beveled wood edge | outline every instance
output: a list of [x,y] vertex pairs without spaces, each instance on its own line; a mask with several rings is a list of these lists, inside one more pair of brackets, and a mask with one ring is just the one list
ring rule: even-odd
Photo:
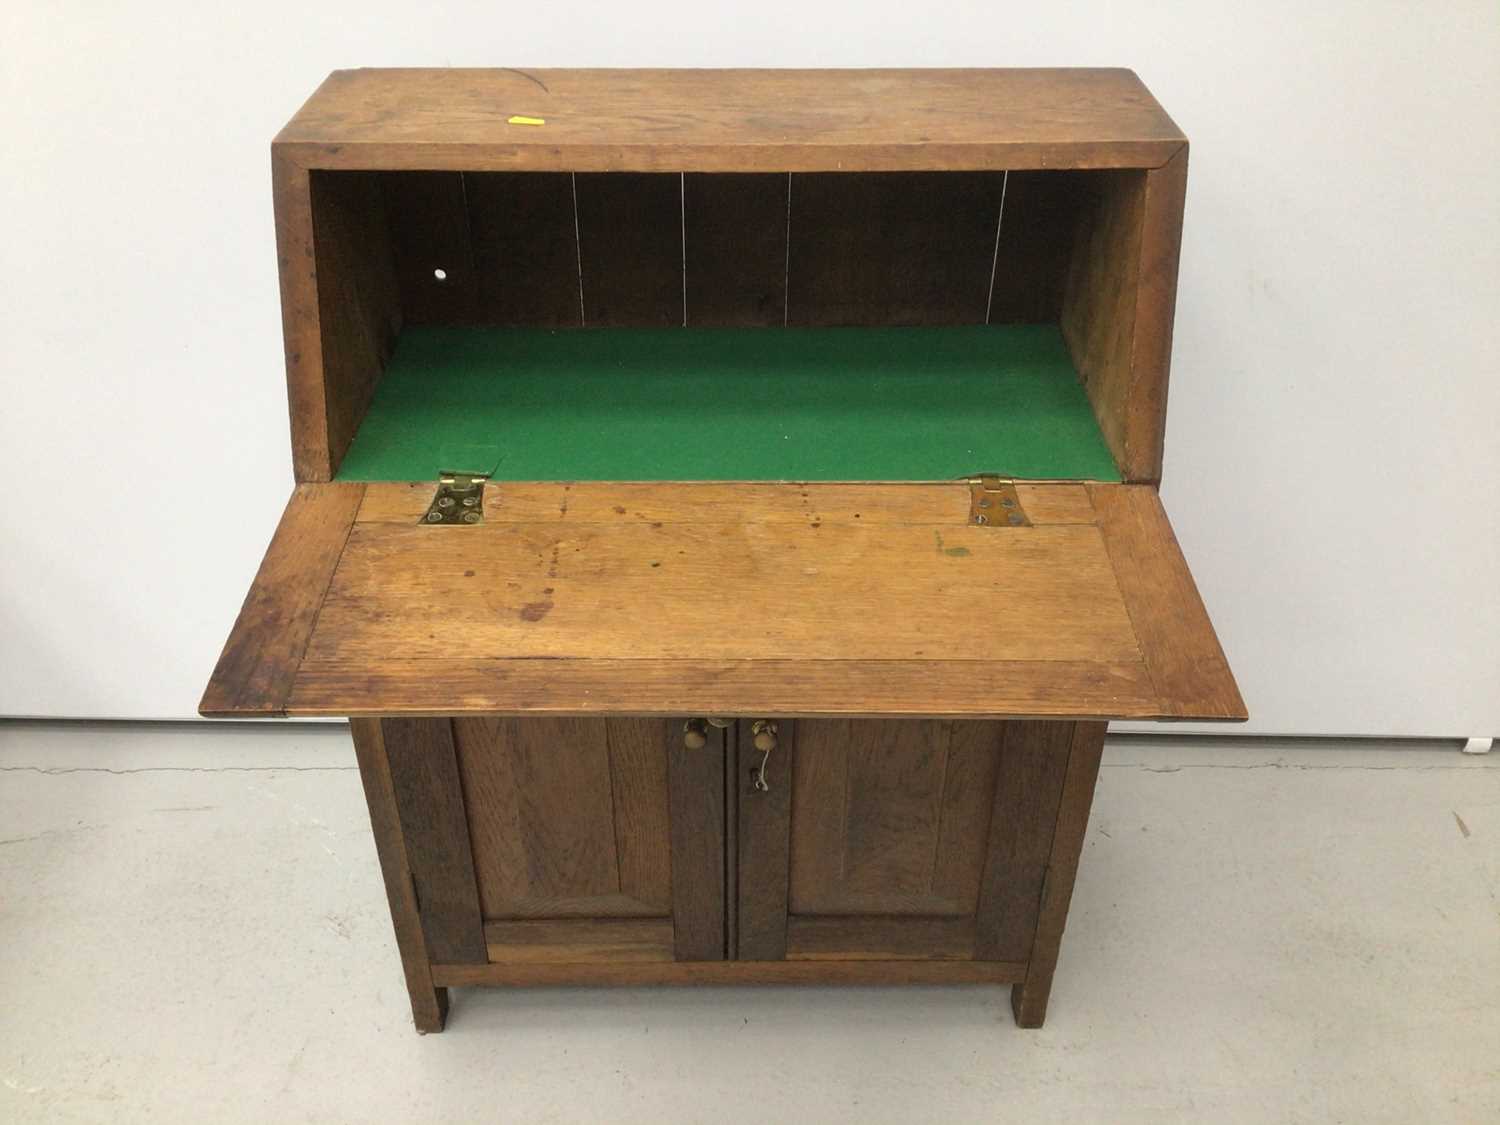
[[[1248,719],[1248,711],[1154,485],[1119,484],[1089,486],[1101,533],[1163,720],[1240,722]],[[1149,555],[1149,565],[1143,565],[1143,555]]]
[[198,706],[204,717],[285,717],[287,704],[329,586],[363,500],[364,484],[297,484],[291,494]]
[[964,961],[868,960],[844,961],[737,961],[604,963],[596,962],[463,965],[432,964],[431,977],[438,986],[593,986],[801,984],[894,985],[905,984],[1016,984],[1025,979],[1025,963]]
[[714,173],[832,173],[1034,171],[1151,171],[1168,165],[1188,142],[1178,139],[1123,141],[974,143],[925,142],[874,145],[819,143],[737,146],[730,159],[723,144],[661,145],[557,144],[542,150],[534,144],[503,144],[364,141],[329,142],[277,139],[271,143],[274,156],[304,171],[597,172]]
[[673,717],[688,714],[750,715],[786,718],[923,718],[1149,719],[1181,716],[1163,715],[1144,663],[1108,665],[1082,662],[1012,661],[790,661],[610,660],[554,658],[386,661],[373,668],[368,662],[303,662],[287,711],[306,716],[390,715],[443,717],[456,715]]

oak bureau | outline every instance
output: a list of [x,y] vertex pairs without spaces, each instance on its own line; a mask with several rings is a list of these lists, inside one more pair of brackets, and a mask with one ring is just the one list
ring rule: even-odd
[[1021,1026],[1043,1022],[1109,720],[1242,720],[1246,711],[1158,497],[1188,143],[1132,72],[1123,70],[343,70],[330,75],[271,145],[295,488],[200,705],[205,716],[349,716],[417,1029],[442,1029],[450,986],[750,982],[1005,983]]

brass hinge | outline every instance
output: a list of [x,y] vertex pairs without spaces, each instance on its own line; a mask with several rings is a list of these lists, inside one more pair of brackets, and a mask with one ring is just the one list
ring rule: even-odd
[[1022,506],[1013,480],[1002,479],[992,474],[984,474],[969,481],[971,496],[969,521],[972,525],[1021,527],[1032,525]]
[[423,524],[477,524],[483,522],[483,491],[488,474],[448,471],[439,473],[437,491],[422,520]]

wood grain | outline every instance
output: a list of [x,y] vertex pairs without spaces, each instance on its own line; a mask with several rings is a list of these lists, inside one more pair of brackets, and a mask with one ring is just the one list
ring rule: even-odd
[[899,985],[1013,984],[1024,977],[1026,965],[998,962],[896,960],[801,961],[648,962],[626,963],[603,962],[433,965],[433,979],[441,986],[592,986],[804,984]]
[[606,918],[596,919],[493,921],[484,923],[484,935],[490,962],[512,964],[605,961],[615,963],[672,961],[673,957],[673,927],[671,918]]
[[1024,980],[1012,987],[1012,1009],[1019,1027],[1040,1027],[1045,1018],[1050,991],[1087,826],[1106,730],[1105,723],[1076,723],[1067,750],[1067,762],[1037,922]]
[[448,1010],[448,990],[434,986],[427,944],[423,933],[388,763],[379,720],[353,719],[350,726],[371,822],[373,835],[417,1031],[425,1033],[442,1031]]
[[657,724],[659,744],[665,742],[670,792],[670,825],[673,952],[677,961],[721,961],[727,956],[725,851],[726,843],[725,782],[725,730],[709,728],[707,746],[694,750],[684,746],[682,721]]
[[[1181,133],[1132,72],[1124,70],[506,70],[414,69],[335,71],[278,135],[277,152],[308,167],[475,171],[489,170],[735,172],[1151,167],[1164,163],[1183,144]],[[517,113],[545,118],[543,127],[510,126],[506,119]]]
[[478,660],[305,661],[288,702],[288,713],[300,715],[402,714],[647,715],[713,714],[728,715],[996,718],[1159,718],[1162,710],[1143,665],[1064,662],[789,660],[723,661],[679,660],[519,660],[501,657]]
[[1074,733],[1074,723],[1015,721],[1006,724],[1005,738],[994,783],[993,812],[977,913],[976,957],[985,960],[1027,960],[1035,932],[1043,882],[1053,843],[1053,832]]
[[1163,713],[1167,717],[1243,721],[1249,715],[1169,522],[1154,488],[1118,486],[1090,487],[1111,561]]
[[477,316],[488,324],[527,326],[571,327],[582,324],[578,269],[578,254],[571,176],[559,173],[465,173],[463,177],[477,289],[475,299]]
[[[637,523],[444,527],[355,524],[307,649],[308,661],[489,658],[650,659],[921,660],[961,653],[978,661],[1134,663],[1141,657],[1099,531],[1091,526],[995,527],[843,524],[825,520],[819,525],[749,522],[708,527],[676,522],[654,527]],[[442,630],[432,629],[433,606],[442,606]]]
[[285,714],[287,701],[329,583],[362,500],[365,485],[298,485],[292,494],[198,707],[207,717],[268,716]]
[[432,960],[448,963],[485,962],[486,954],[479,897],[450,722],[442,719],[383,719],[381,731],[426,944]]

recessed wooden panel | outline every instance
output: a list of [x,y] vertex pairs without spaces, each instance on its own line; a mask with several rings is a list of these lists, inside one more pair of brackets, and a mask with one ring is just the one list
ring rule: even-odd
[[661,722],[650,719],[464,719],[455,721],[455,734],[483,911],[485,919],[662,916],[671,914],[671,864],[668,812],[667,762]]
[[816,914],[963,915],[973,913],[977,900],[1001,725],[936,721],[805,721],[798,722],[793,784],[790,911],[793,915]]
[[821,173],[792,175],[788,277],[788,323],[795,325],[944,325],[985,323],[1004,177],[1002,173],[919,173],[853,174]]
[[683,320],[683,244],[682,181],[679,175],[610,173],[576,175],[579,245],[582,264],[583,320],[587,326],[680,326]]
[[687,324],[691,326],[780,326],[785,316],[787,245],[787,198],[790,176],[774,174],[695,174],[686,176],[684,216],[686,251]]

